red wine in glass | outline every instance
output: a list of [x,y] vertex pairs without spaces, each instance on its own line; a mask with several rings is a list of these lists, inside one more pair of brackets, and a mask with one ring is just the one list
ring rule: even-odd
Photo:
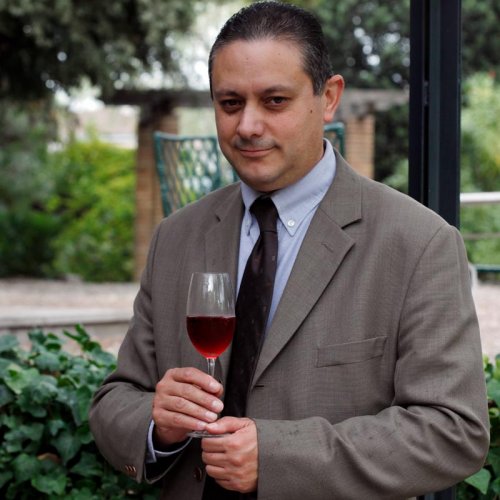
[[[190,340],[197,351],[207,359],[208,372],[213,378],[216,358],[231,344],[235,327],[235,317],[234,294],[229,275],[225,273],[205,273],[197,272],[192,274],[188,295],[186,318],[187,329]],[[217,437],[221,435],[212,435],[205,431],[193,431],[188,434],[193,437]]]
[[190,340],[199,353],[206,358],[216,358],[225,351],[232,341],[235,325],[235,316],[187,316],[187,328]]

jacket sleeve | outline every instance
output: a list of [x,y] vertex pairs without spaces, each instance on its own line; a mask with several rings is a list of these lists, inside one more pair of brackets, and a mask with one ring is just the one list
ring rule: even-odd
[[145,475],[145,466],[148,431],[152,417],[152,405],[156,383],[160,377],[157,367],[153,334],[151,295],[151,273],[159,230],[158,228],[153,238],[148,258],[147,266],[142,276],[140,289],[134,303],[134,313],[127,333],[119,351],[117,369],[107,377],[94,396],[89,415],[90,426],[99,450],[112,466],[137,480],[158,480],[174,464],[181,453],[160,460],[148,468],[147,479]]
[[283,498],[292,499],[357,498],[401,499],[441,490],[452,485],[478,470],[483,464],[488,449],[489,431],[487,404],[478,325],[472,298],[465,250],[459,233],[451,226],[443,225],[429,242],[419,259],[408,285],[400,314],[396,368],[394,374],[394,397],[391,405],[374,415],[361,415],[333,424],[323,418],[313,417],[295,421],[257,419],[259,455],[259,499]]

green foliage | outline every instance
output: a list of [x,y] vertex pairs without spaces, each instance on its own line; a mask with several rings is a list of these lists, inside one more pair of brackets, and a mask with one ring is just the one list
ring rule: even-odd
[[[36,2],[0,2],[0,58],[2,65],[0,76],[0,97],[28,99],[43,97],[58,88],[70,89],[79,85],[83,76],[109,96],[116,89],[134,87],[137,83],[137,75],[157,69],[182,84],[182,79],[178,70],[178,62],[181,57],[174,43],[175,35],[185,33],[205,2],[198,0],[109,0],[96,8],[92,2],[79,2],[75,0],[40,0]],[[381,0],[289,0],[315,12],[321,21],[327,37],[335,69],[345,76],[350,87],[404,87],[408,84],[409,62],[409,0],[397,2],[385,2]],[[476,71],[499,70],[499,54],[498,19],[500,15],[500,4],[496,2],[479,2],[475,0],[463,0],[463,66],[466,77]]]
[[390,3],[378,0],[363,1],[355,0],[347,0],[332,2],[328,0],[320,0],[310,3],[321,21],[330,51],[334,70],[344,76],[348,87],[365,88],[377,88],[406,87],[409,77],[409,0]]
[[95,139],[85,142],[71,142],[58,152],[47,152],[48,133],[39,117],[30,128],[29,121],[32,116],[20,108],[4,106],[8,113],[4,120],[0,117],[0,125],[13,116],[12,124],[0,131],[6,139],[6,147],[0,151],[0,167],[2,171],[0,178],[0,231],[3,236],[0,240],[0,276],[24,275],[42,277],[57,277],[74,274],[90,281],[126,281],[132,279],[133,262],[134,198],[135,175],[134,164],[134,152],[103,143]]
[[399,164],[408,158],[409,145],[408,128],[409,112],[408,105],[394,106],[386,111],[375,113],[375,155],[374,159],[375,175],[376,180],[382,180],[396,172]]
[[63,351],[63,341],[56,335],[39,331],[30,331],[31,350],[23,350],[14,336],[0,336],[0,438],[2,442],[0,449],[0,497],[6,499],[83,499],[87,500],[118,499],[130,497],[156,498],[153,488],[147,485],[138,485],[126,476],[111,469],[99,453],[89,430],[88,413],[92,396],[104,378],[115,366],[115,356],[103,351],[98,343],[92,341],[83,328],[77,326],[75,332],[65,332],[66,336],[75,341],[81,350],[81,354],[76,355]]
[[42,211],[25,207],[21,207],[8,210],[0,208],[0,249],[0,277],[11,276],[50,277],[55,274],[50,265],[54,257],[54,252],[52,246],[52,241],[60,229],[60,221],[57,216],[53,216]]
[[48,204],[48,211],[63,220],[63,227],[53,241],[53,248],[56,256],[53,263],[54,270],[59,274],[76,274],[88,281],[126,281],[132,279],[133,261],[134,199],[135,176],[134,171],[134,152],[106,144],[94,139],[88,142],[72,142],[63,150],[53,154],[51,167],[56,184],[55,194]]
[[2,65],[0,76],[0,97],[18,97],[24,100],[43,97],[58,88],[78,87],[83,76],[106,93],[131,84],[136,76],[153,68],[168,72],[176,69],[175,50],[168,42],[170,33],[177,31],[185,33],[194,18],[193,1],[179,0],[109,0],[98,4],[73,0],[41,0],[34,2],[0,2],[0,58]]
[[463,182],[468,191],[474,190],[489,191],[500,191],[500,140],[500,123],[498,119],[500,112],[500,85],[491,74],[479,73],[467,80],[464,86],[465,98],[465,103],[462,115],[462,133],[463,147],[462,160],[469,168]]
[[457,492],[457,496],[458,500],[496,500],[500,499],[500,356],[497,356],[495,362],[490,362],[486,357],[484,361],[484,369],[487,388],[489,407],[490,433],[490,447],[486,462],[483,468],[475,474],[458,485]]
[[[330,51],[334,70],[344,76],[348,87],[361,88],[406,88],[409,82],[410,32],[410,1],[389,2],[380,0],[291,0],[291,3],[300,5],[316,13],[322,24]],[[462,0],[462,24],[463,28],[462,59],[463,74],[467,77],[478,71],[494,71],[500,75],[500,60],[498,56],[500,49],[498,21],[500,14],[500,2],[492,1]]]
[[474,73],[490,71],[500,75],[500,43],[498,18],[500,18],[500,2],[493,0],[486,1],[468,0],[462,0],[462,67],[465,78],[470,78]]
[[49,157],[47,145],[55,135],[55,123],[47,103],[20,104],[15,102],[8,103],[0,101],[0,175],[0,248],[0,277],[15,274],[26,274],[32,276],[41,276],[48,271],[49,265],[54,256],[50,244],[59,227],[59,218],[48,215],[43,209],[54,188],[53,180],[45,167]]
[[500,265],[500,238],[492,236],[488,238],[474,239],[468,239],[467,235],[477,233],[488,235],[496,233],[500,233],[500,205],[494,205],[470,206],[461,208],[461,231],[464,235],[468,256],[470,261],[477,264],[485,264]]
[[16,102],[6,102],[0,100],[0,142],[2,146],[0,150],[0,166],[2,174],[0,178],[0,204],[3,208],[22,205],[30,206],[42,203],[51,190],[51,178],[41,168],[46,162],[48,157],[47,144],[56,136],[56,124],[52,114],[50,103],[40,102],[27,104]]
[[[498,118],[500,114],[500,84],[496,82],[493,76],[485,73],[480,73],[468,79],[464,86],[465,94],[465,103],[462,115],[462,191],[466,192],[481,191],[500,191],[500,129]],[[484,205],[475,207],[463,207],[461,211],[461,228],[464,233],[500,233],[500,205]],[[500,238],[487,238],[479,240],[465,240],[470,260],[475,263],[492,264],[500,264]]]

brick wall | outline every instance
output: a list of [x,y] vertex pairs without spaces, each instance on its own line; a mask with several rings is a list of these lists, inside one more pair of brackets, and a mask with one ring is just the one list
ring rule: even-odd
[[374,178],[374,169],[375,119],[373,114],[368,114],[361,117],[351,116],[345,122],[345,155],[347,160],[356,171],[370,178]]
[[178,133],[177,118],[173,113],[151,121],[141,121],[138,126],[138,141],[136,171],[136,205],[134,278],[139,279],[146,262],[149,245],[154,229],[163,216],[159,183],[156,171],[154,148],[153,131],[161,131],[171,133]]

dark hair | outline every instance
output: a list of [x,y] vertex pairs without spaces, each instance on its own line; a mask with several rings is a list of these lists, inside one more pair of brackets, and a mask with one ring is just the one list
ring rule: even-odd
[[268,39],[285,40],[295,43],[302,53],[304,70],[311,80],[314,94],[319,95],[322,91],[326,82],[333,74],[331,64],[322,29],[317,19],[310,13],[296,6],[275,1],[264,1],[255,3],[243,8],[231,17],[225,24],[216,38],[209,55],[209,71],[210,87],[212,87],[212,73],[214,60],[218,50],[234,41],[240,40],[251,41],[261,39]]

